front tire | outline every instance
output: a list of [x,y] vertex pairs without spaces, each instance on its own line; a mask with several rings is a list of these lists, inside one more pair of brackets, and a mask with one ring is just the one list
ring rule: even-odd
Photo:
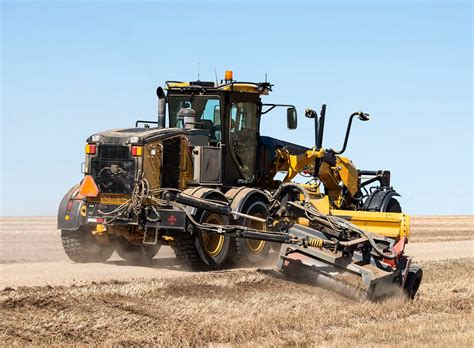
[[181,266],[188,270],[193,271],[200,271],[205,270],[206,266],[207,266],[201,258],[196,248],[195,243],[196,238],[191,235],[186,231],[179,231],[173,235],[173,242],[172,247],[177,259]]
[[100,243],[95,239],[90,230],[83,226],[76,230],[62,230],[61,233],[62,244],[66,254],[69,258],[71,260],[77,263],[106,262],[110,258],[114,251],[114,248],[108,245],[104,245]]

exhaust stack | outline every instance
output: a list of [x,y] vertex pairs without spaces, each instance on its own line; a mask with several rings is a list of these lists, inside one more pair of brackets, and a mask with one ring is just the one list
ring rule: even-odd
[[158,87],[156,93],[158,97],[158,116],[157,120],[158,124],[157,123],[158,128],[164,128],[166,127],[165,123],[166,117],[166,96],[164,90],[160,87]]

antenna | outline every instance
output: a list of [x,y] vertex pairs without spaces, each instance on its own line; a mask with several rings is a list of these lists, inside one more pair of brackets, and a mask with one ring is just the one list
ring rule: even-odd
[[218,79],[216,67],[214,64],[215,79],[216,81],[216,86],[218,86]]
[[200,81],[200,62],[198,62],[198,76],[197,80]]
[[265,73],[265,83],[267,83],[267,73]]

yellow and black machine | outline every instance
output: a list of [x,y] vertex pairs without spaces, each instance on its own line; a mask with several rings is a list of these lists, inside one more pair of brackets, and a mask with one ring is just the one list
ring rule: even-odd
[[[341,156],[346,148],[353,119],[368,121],[369,114],[357,111],[350,116],[343,147],[340,151],[323,148],[323,140],[326,105],[318,112],[307,108],[305,116],[315,121],[315,144],[311,148],[260,135],[260,120],[277,107],[286,107],[287,125],[290,130],[297,128],[297,112],[293,105],[264,103],[261,98],[273,90],[270,83],[238,82],[233,79],[232,72],[228,71],[220,83],[199,81],[189,82],[167,81],[164,89],[158,86],[158,117],[156,121],[137,121],[134,128],[110,130],[92,135],[87,139],[83,180],[65,195],[59,207],[58,224],[66,254],[75,262],[105,262],[115,250],[126,261],[137,263],[149,261],[156,255],[161,245],[171,246],[181,264],[193,270],[211,270],[243,263],[256,264],[267,258],[271,246],[281,245],[278,268],[293,277],[310,270],[319,277],[353,285],[371,298],[384,295],[394,284],[405,290],[407,296],[414,298],[422,278],[422,270],[412,265],[403,248],[409,239],[409,217],[403,213],[390,182],[390,172],[385,170],[358,170],[348,158]],[[295,183],[295,178],[307,177],[306,183]],[[278,173],[285,175],[281,181],[276,179]]]

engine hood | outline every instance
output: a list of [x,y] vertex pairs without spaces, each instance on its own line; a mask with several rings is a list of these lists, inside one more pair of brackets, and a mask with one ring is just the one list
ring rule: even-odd
[[186,133],[183,129],[175,128],[129,128],[125,129],[114,129],[94,134],[87,138],[87,142],[107,143],[126,144],[130,143],[141,144],[158,140],[163,140],[180,135],[185,135]]

